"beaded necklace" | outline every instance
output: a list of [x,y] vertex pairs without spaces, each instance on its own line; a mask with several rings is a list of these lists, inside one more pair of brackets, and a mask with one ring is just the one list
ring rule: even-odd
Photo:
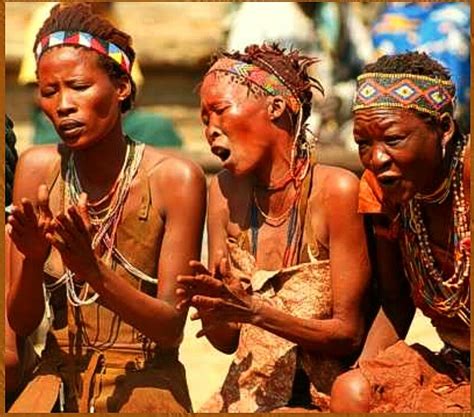
[[436,264],[430,245],[428,232],[423,220],[419,198],[413,198],[401,211],[402,226],[404,230],[402,241],[402,247],[405,270],[415,291],[434,312],[449,317],[457,316],[470,328],[470,312],[469,303],[470,285],[469,281],[470,267],[470,211],[469,204],[465,201],[463,181],[464,154],[468,138],[463,137],[457,144],[450,169],[450,190],[453,194],[453,218],[454,272],[452,276],[445,279]]
[[[263,211],[260,206],[254,190],[253,197],[253,201],[250,208],[250,226],[252,241],[252,255],[256,258],[258,242],[259,227],[258,222],[258,213],[262,216],[265,223],[273,227],[278,227],[288,220],[285,252],[283,258],[283,267],[289,266],[295,253],[300,237],[300,233],[297,233],[298,229],[298,217],[298,207],[304,193],[303,184],[312,179],[307,177],[312,163],[310,154],[301,164],[296,164],[298,170],[291,176],[295,184],[296,191],[290,205],[283,213],[276,217],[270,216]],[[305,191],[310,192],[310,187],[308,183]],[[308,198],[308,195],[304,195],[303,200]]]
[[[138,143],[127,137],[127,148],[123,166],[114,184],[106,195],[97,202],[88,203],[87,207],[90,221],[94,228],[91,249],[95,249],[102,243],[106,249],[105,261],[110,263],[112,256],[127,261],[114,246],[117,231],[127,196],[130,190],[132,182],[137,172],[142,159],[145,146],[143,143]],[[89,284],[80,285],[74,281],[74,273],[66,268],[65,274],[53,284],[45,286],[51,292],[65,284],[68,301],[73,305],[77,307],[94,303],[100,295],[96,292],[89,297]],[[65,178],[65,201],[76,205],[83,190],[75,165],[73,155],[68,160]],[[110,201],[104,208],[98,209],[99,205],[103,205],[106,201]],[[80,288],[80,296],[76,292],[76,287]],[[127,262],[122,262],[128,266],[132,266]],[[146,276],[150,281],[151,277]]]

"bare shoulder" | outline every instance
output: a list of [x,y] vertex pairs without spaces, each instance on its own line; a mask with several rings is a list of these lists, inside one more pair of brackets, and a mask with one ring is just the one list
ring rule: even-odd
[[60,158],[60,154],[58,151],[58,146],[54,145],[36,145],[38,146],[33,146],[27,149],[23,152],[20,155],[18,163],[18,169],[20,168],[26,170],[34,170],[34,171],[48,168],[52,163]]
[[148,174],[151,181],[157,185],[166,185],[169,189],[170,185],[175,184],[180,187],[193,186],[199,183],[205,182],[205,177],[202,168],[196,163],[182,156],[177,152],[163,150],[149,146],[146,146],[143,158],[143,167]]
[[14,191],[14,201],[18,201],[18,199],[24,197],[32,199],[36,198],[38,186],[47,182],[54,166],[61,158],[57,145],[37,145],[29,148],[21,153],[15,170]]
[[341,199],[358,197],[359,187],[359,178],[353,173],[346,169],[338,167],[325,165],[317,165],[315,168],[315,187],[317,192],[330,199],[335,198]]

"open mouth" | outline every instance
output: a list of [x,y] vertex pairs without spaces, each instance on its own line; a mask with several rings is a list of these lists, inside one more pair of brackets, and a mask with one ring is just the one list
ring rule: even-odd
[[400,181],[400,179],[399,177],[391,176],[385,176],[383,177],[378,177],[377,179],[381,186],[384,187],[388,188],[396,186]]
[[224,162],[229,158],[231,153],[229,149],[219,146],[212,146],[211,149],[212,153],[214,154],[221,159],[222,162]]

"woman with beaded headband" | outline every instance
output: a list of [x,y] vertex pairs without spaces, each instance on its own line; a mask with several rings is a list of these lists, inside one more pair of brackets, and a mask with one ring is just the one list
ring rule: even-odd
[[[33,333],[44,317],[52,322],[39,365],[33,378],[11,409],[18,412],[47,412],[53,409],[71,412],[190,412],[191,407],[184,370],[177,357],[187,311],[175,309],[178,273],[190,273],[189,260],[199,258],[205,210],[205,181],[202,171],[194,164],[143,145],[124,135],[121,123],[122,115],[133,103],[135,89],[130,74],[134,56],[130,37],[93,13],[88,5],[77,3],[55,7],[37,35],[35,46],[40,106],[51,120],[62,140],[61,145],[31,148],[20,157],[14,186],[14,207],[8,221],[8,229],[13,243],[11,263],[12,282],[8,299],[8,319],[16,333],[23,336]],[[186,217],[181,215],[184,206],[187,211]]]
[[224,53],[218,56],[206,74],[200,88],[202,122],[211,151],[221,159],[224,170],[211,180],[208,211],[209,269],[194,261],[195,275],[177,277],[186,288],[178,290],[181,308],[191,305],[198,309],[193,319],[202,319],[202,329],[198,335],[205,335],[216,348],[226,353],[236,353],[222,388],[199,410],[209,412],[260,412],[304,409],[323,410],[328,409],[328,396],[332,382],[358,351],[364,332],[365,319],[363,297],[367,295],[370,270],[362,216],[357,214],[358,179],[348,171],[315,163],[313,149],[305,134],[305,123],[311,111],[312,88],[322,92],[320,83],[308,75],[308,67],[318,60],[303,56],[296,50],[288,52],[276,45],[251,45],[242,53]]
[[[366,169],[361,181],[359,211],[373,217],[382,306],[369,334],[359,362],[359,367],[339,377],[334,384],[331,406],[333,412],[464,412],[470,411],[470,143],[453,119],[455,88],[445,68],[424,53],[410,53],[381,57],[377,62],[367,65],[359,78],[354,103],[354,135],[362,162]],[[403,342],[413,317],[416,306],[431,320],[445,346],[435,354],[420,344],[409,346]]]

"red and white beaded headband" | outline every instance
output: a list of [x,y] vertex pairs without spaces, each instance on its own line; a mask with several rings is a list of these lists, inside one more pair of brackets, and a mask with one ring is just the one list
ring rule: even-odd
[[65,45],[78,45],[95,51],[102,55],[107,56],[118,64],[126,73],[130,75],[131,69],[131,61],[125,52],[115,44],[96,37],[86,32],[78,31],[57,31],[42,38],[38,43],[35,52],[36,61],[38,62],[42,54],[48,49],[56,46]]
[[353,111],[369,108],[386,107],[405,108],[412,109],[435,116],[440,115],[447,112],[452,114],[454,110],[454,104],[455,98],[454,89],[454,85],[451,81],[434,78],[428,76],[403,73],[404,74],[374,73],[365,73],[357,78],[357,87],[353,104]]

